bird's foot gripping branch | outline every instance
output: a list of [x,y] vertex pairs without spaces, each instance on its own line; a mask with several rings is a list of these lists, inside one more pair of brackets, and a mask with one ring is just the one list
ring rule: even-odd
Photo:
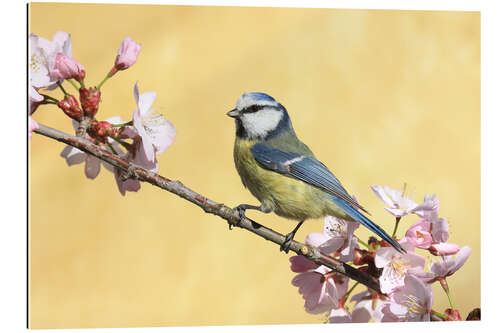
[[[435,196],[426,196],[419,206],[398,190],[373,186],[373,191],[385,204],[387,211],[396,217],[393,237],[406,252],[398,252],[386,242],[373,237],[365,243],[353,234],[360,223],[346,221],[329,216],[325,218],[323,232],[308,234],[305,244],[293,241],[286,245],[298,255],[290,258],[291,270],[297,274],[292,281],[304,298],[306,311],[312,313],[327,313],[329,322],[402,321],[429,320],[462,320],[459,310],[454,307],[447,279],[465,263],[471,252],[470,248],[448,243],[449,227],[446,219],[438,217],[439,201]],[[52,40],[30,35],[29,82],[29,137],[33,132],[67,144],[60,154],[70,166],[84,162],[86,178],[93,179],[99,174],[101,164],[114,175],[119,191],[123,196],[128,191],[139,191],[141,182],[146,182],[175,194],[202,208],[205,212],[219,216],[233,226],[238,226],[280,246],[285,244],[285,236],[240,215],[238,211],[211,200],[176,181],[157,175],[158,165],[157,155],[162,154],[173,142],[177,132],[172,124],[152,108],[156,92],[139,93],[137,82],[133,90],[136,106],[129,121],[114,116],[100,121],[101,89],[104,83],[120,71],[125,70],[136,62],[141,46],[128,37],[123,40],[113,65],[101,82],[94,86],[87,86],[85,80],[86,70],[72,55],[72,47],[69,34],[58,30]],[[33,113],[48,106],[58,108],[73,121],[75,136],[37,123],[32,117]],[[431,284],[440,283],[450,306],[439,313],[433,308],[434,295]],[[402,218],[411,214],[419,216],[420,220],[407,229],[403,238],[397,238],[397,229]],[[436,258],[429,271],[425,270],[427,259],[417,251],[425,252]],[[480,309],[474,309],[466,320],[480,320]],[[354,295],[354,289],[361,284],[368,288]],[[354,282],[348,287],[351,278]],[[57,91],[61,96],[54,96]]]

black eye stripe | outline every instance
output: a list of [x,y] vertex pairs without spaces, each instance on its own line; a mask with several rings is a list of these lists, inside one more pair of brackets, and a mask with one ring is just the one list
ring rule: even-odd
[[265,105],[252,105],[242,110],[242,113],[254,113],[266,107]]

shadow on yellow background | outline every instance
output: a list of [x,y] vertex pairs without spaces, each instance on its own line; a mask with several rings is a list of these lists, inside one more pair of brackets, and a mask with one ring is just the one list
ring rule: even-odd
[[[472,254],[465,266],[448,280],[453,299],[463,318],[480,303],[480,17],[478,12],[429,12],[315,9],[65,4],[30,4],[30,32],[49,39],[58,29],[71,33],[74,55],[87,69],[87,85],[96,85],[110,69],[121,41],[127,35],[143,45],[137,64],[114,77],[104,85],[98,120],[117,115],[130,120],[134,108],[133,85],[138,79],[141,91],[158,91],[155,104],[179,131],[175,143],[159,158],[161,175],[178,180],[214,200],[230,205],[258,202],[244,189],[234,168],[232,154],[235,126],[226,115],[243,92],[262,91],[272,95],[288,109],[297,133],[373,215],[375,221],[391,232],[394,221],[368,186],[378,184],[401,188],[406,181],[415,201],[421,202],[425,193],[436,193],[441,202],[440,216],[450,220],[450,242],[473,247]],[[290,270],[288,259],[276,246],[240,229],[229,230],[224,220],[203,213],[200,209],[173,195],[143,183],[140,192],[120,196],[113,176],[105,170],[94,180],[85,179],[82,165],[68,167],[59,154],[65,145],[34,134],[30,144],[30,327],[43,328],[320,323],[326,318],[305,313],[301,296],[290,282],[294,275]],[[71,121],[53,106],[41,106],[33,118],[39,122],[71,133]],[[289,232],[295,223],[273,215],[250,212],[248,216],[280,232]],[[295,237],[302,242],[308,233],[322,230],[322,220],[308,221]],[[448,305],[444,292],[435,287],[435,309],[442,312]],[[399,237],[417,218],[407,216],[402,220]],[[357,233],[365,240],[370,233],[361,229]],[[51,95],[61,97],[58,90]]]

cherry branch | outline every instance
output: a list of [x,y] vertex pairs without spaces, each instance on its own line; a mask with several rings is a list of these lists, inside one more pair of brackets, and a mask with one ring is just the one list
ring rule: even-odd
[[[39,123],[39,129],[34,130],[35,133],[39,134],[75,147],[104,161],[126,172],[126,174],[141,181],[146,182],[170,192],[200,207],[207,213],[218,216],[227,221],[230,226],[236,226],[239,220],[239,213],[226,205],[211,200],[187,187],[178,181],[174,181],[140,167],[132,164],[124,159],[103,149],[80,136],[74,136],[43,125]],[[322,252],[317,248],[293,240],[290,245],[289,249],[296,253],[305,257],[319,265],[323,265],[358,282],[375,291],[381,293],[378,280],[371,276]],[[285,236],[254,221],[246,217],[241,223],[240,227],[280,246],[285,242]]]

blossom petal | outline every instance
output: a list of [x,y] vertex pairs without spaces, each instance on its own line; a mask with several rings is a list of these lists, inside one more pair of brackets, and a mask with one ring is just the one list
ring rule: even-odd
[[432,265],[431,270],[432,273],[437,277],[445,277],[449,275],[449,273],[455,265],[455,261],[450,257],[443,257],[443,261],[441,262],[436,262]]
[[119,116],[114,116],[104,120],[114,125],[123,124],[126,122]]
[[155,139],[153,143],[156,149],[156,154],[162,154],[174,141],[175,135],[176,137],[177,132],[175,128],[172,123],[165,119],[162,123],[157,129],[155,133]]
[[119,175],[119,171],[115,168],[114,173],[116,182],[119,190],[122,195],[125,196],[126,192],[126,191],[137,192],[140,188],[140,183],[138,180],[134,179],[128,179],[125,181],[121,180],[120,176]]
[[371,299],[369,300],[363,300],[357,303],[353,310],[352,315],[352,322],[357,323],[365,323],[369,322],[372,317],[372,301]]
[[38,93],[38,92],[34,87],[30,85],[29,88],[29,96],[30,102],[39,102],[43,101],[44,97]]
[[88,154],[87,155],[85,166],[85,175],[90,179],[95,179],[99,173],[100,171],[100,163],[101,165],[100,159],[99,159],[92,155]]
[[405,236],[409,241],[412,245],[420,248],[427,249],[431,244],[433,240],[431,233],[430,235],[431,224],[428,220],[422,219],[410,227],[406,232]]
[[142,117],[144,117],[148,111],[149,112],[156,98],[157,94],[156,92],[152,91],[149,92],[147,92],[140,94],[137,104],[138,108],[140,111]]
[[435,219],[431,220],[432,224],[432,229],[431,231],[434,241],[441,242],[445,242],[448,240],[449,236],[449,225],[446,219],[444,218],[438,218],[436,217]]
[[401,209],[397,208],[384,207],[385,210],[396,217],[402,217],[408,214],[408,213]]
[[28,135],[31,140],[32,136],[32,131],[40,128],[39,127],[38,123],[35,120],[30,117],[29,116],[28,122],[29,120],[28,129]]
[[404,283],[404,288],[398,290],[392,295],[394,300],[399,306],[391,303],[389,307],[390,311],[394,314],[394,316],[403,320],[404,321],[430,321],[430,314],[433,303],[433,293],[431,285],[425,283],[415,276],[411,275],[406,275]]
[[467,246],[465,246],[460,249],[460,251],[456,254],[455,259],[455,265],[450,273],[450,275],[452,274],[462,267],[471,254],[471,248]]
[[386,266],[390,262],[395,251],[390,247],[381,247],[376,251],[375,260],[375,266],[378,268],[382,268]]
[[305,243],[308,245],[318,247],[329,239],[329,237],[324,234],[314,232],[316,233],[311,233],[306,236]]
[[384,267],[381,275],[379,278],[380,288],[383,293],[387,294],[392,292],[400,287],[404,286],[404,275],[395,270],[389,266]]
[[139,163],[142,163],[142,165],[153,162],[155,158],[155,154],[154,147],[149,136],[144,127],[141,120],[139,111],[134,109],[133,117],[134,127],[140,137],[141,143],[139,146],[138,152],[136,153]]
[[419,267],[424,267],[425,263],[425,258],[422,256],[415,253],[409,252],[403,256],[409,260],[410,267],[414,267],[412,268]]
[[367,290],[366,290],[362,292],[354,295],[351,297],[351,301],[354,302],[359,302],[363,300],[363,298],[366,298],[371,297],[371,293]]
[[340,256],[339,257],[340,261],[346,262],[353,261],[354,259],[354,253],[356,248],[359,248],[358,241],[357,237],[352,237],[348,242],[348,246],[347,246],[340,252]]
[[86,158],[86,153],[85,153],[78,149],[68,145],[62,151],[60,155],[62,157],[66,159],[66,162],[68,166],[73,166],[71,165],[79,164],[84,162]]
[[56,31],[54,35],[52,40],[57,44],[62,52],[66,55],[70,57],[72,57],[72,46],[71,41],[70,34],[67,33],[63,31]]
[[433,243],[429,248],[429,250],[432,254],[437,255],[442,255],[440,256],[447,255],[451,255],[455,254],[459,251],[460,247],[456,244],[448,243]]
[[299,273],[304,272],[315,269],[319,266],[312,261],[308,259],[303,256],[291,256],[289,260],[291,264],[291,269],[293,272],[297,272]]
[[134,86],[134,98],[136,105],[139,105],[139,100],[140,94],[138,86],[138,82],[137,80]]
[[432,195],[426,194],[424,198],[424,202],[411,210],[410,213],[414,213],[419,216],[423,218],[426,213],[433,211],[436,211],[436,214],[439,209],[439,200],[437,199],[435,194]]
[[413,275],[417,277],[423,281],[427,283],[434,279],[436,276],[435,274],[431,272],[427,272],[422,269],[422,267],[413,267],[415,268],[410,268],[407,272],[407,274],[409,274]]
[[408,311],[406,307],[396,303],[391,303],[389,304],[390,310],[391,312],[398,317],[400,316],[404,316],[406,315]]
[[321,281],[322,275],[315,272],[306,272],[296,275],[292,280],[292,285],[293,285],[299,288],[299,292],[303,297],[305,301],[305,308],[307,312],[312,313],[320,313],[325,311],[324,306],[320,306],[320,302],[323,297],[324,299],[325,291],[324,285]]
[[330,323],[348,323],[352,322],[352,319],[350,314],[343,308],[337,308],[339,309],[335,309],[331,310],[329,318]]
[[326,253],[331,253],[336,251],[341,248],[345,241],[344,239],[339,237],[334,237],[336,238],[332,238],[328,239],[319,246],[320,250],[321,250]]
[[383,188],[379,185],[374,185],[376,186],[371,186],[371,188],[375,195],[385,203],[383,204],[385,204],[390,207],[394,207],[394,203],[392,199],[387,196],[387,195]]

